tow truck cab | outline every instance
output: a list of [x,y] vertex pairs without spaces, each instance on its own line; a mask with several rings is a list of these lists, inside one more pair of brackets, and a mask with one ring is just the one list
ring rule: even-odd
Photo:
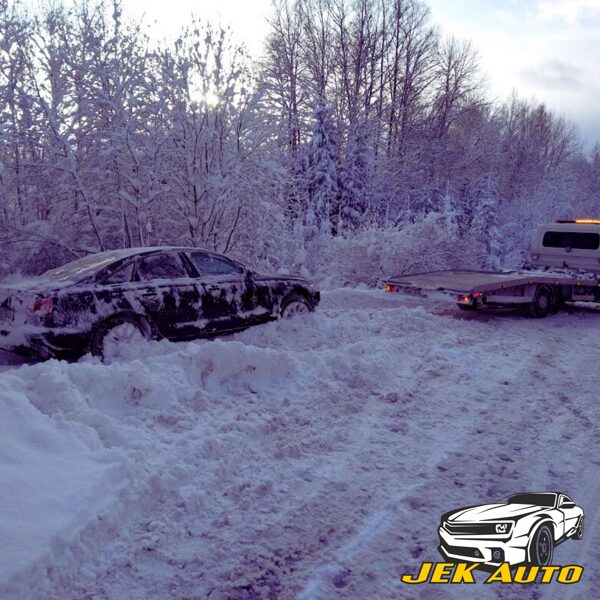
[[584,219],[579,219],[572,221],[558,221],[554,223],[542,225],[536,230],[528,258],[529,266],[538,268],[551,267],[581,270],[593,273],[600,273],[600,220]]

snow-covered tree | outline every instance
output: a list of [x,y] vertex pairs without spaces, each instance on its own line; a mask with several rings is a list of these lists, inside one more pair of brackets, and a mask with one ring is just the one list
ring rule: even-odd
[[482,243],[485,254],[484,265],[492,269],[499,269],[502,261],[502,243],[501,232],[499,226],[499,210],[496,186],[495,182],[492,177],[488,175],[484,179],[479,189],[479,193],[474,210],[474,214],[470,229],[473,232],[475,239]]
[[340,231],[352,231],[358,228],[368,209],[369,193],[369,152],[367,134],[367,126],[363,121],[353,127],[340,171],[340,197],[338,222]]
[[330,108],[323,106],[318,106],[314,113],[315,122],[312,137],[309,143],[306,157],[307,163],[306,176],[307,204],[305,217],[306,235],[309,240],[335,232],[338,224],[340,190],[337,151],[334,133],[330,117]]

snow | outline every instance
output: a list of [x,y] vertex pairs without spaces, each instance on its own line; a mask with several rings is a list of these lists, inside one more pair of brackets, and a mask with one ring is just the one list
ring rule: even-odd
[[[61,417],[53,419],[36,408],[26,381],[11,374],[3,376],[5,387],[0,405],[0,482],[0,504],[2,515],[0,522],[0,580],[6,588],[7,597],[16,597],[38,587],[36,580],[44,577],[44,570],[58,562],[65,553],[75,554],[75,548],[84,542],[83,535],[97,535],[118,503],[119,497],[127,482],[127,474],[122,453],[104,447],[93,430],[73,422],[65,422]],[[50,381],[39,401],[46,403],[57,389],[54,385]]]
[[[600,312],[576,307],[544,320],[528,319],[512,311],[465,314],[448,305],[367,289],[337,289],[326,292],[317,311],[300,319],[270,323],[227,338],[186,343],[145,343],[133,349],[131,360],[105,365],[88,356],[76,363],[5,364],[1,373],[0,540],[11,539],[0,551],[0,597],[80,599],[213,598],[323,598],[590,598],[600,582],[593,565],[599,561],[597,497],[600,492],[600,418],[596,382]],[[586,513],[584,542],[567,541],[555,549],[555,564],[583,564],[583,582],[572,586],[548,585],[407,586],[399,581],[402,573],[416,573],[422,561],[439,561],[437,531],[441,514],[461,506],[489,503],[514,492],[556,490],[570,494]]]

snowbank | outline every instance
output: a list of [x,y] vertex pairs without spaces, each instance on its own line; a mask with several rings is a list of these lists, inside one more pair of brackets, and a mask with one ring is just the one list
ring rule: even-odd
[[[592,565],[600,559],[595,539],[600,523],[595,499],[600,492],[600,460],[589,451],[600,443],[600,411],[593,379],[579,376],[596,369],[598,312],[576,310],[539,322],[512,313],[464,315],[451,307],[371,290],[339,289],[325,293],[319,311],[304,318],[257,327],[229,338],[180,344],[150,343],[136,347],[131,360],[104,365],[88,356],[75,365],[58,362],[8,368],[0,377],[8,396],[3,415],[2,481],[14,481],[1,498],[13,513],[0,523],[16,539],[23,530],[19,564],[10,552],[1,556],[2,569],[15,573],[10,587],[26,597],[68,600],[94,599],[201,598],[231,599],[280,598],[340,599],[355,598],[518,598],[524,590],[505,586],[417,586],[407,591],[400,582],[402,572],[415,572],[422,560],[437,561],[437,528],[441,514],[456,507],[491,501],[520,490],[562,489],[586,510],[586,538],[580,543],[567,541],[555,551],[560,564]],[[542,599],[593,596],[599,575],[587,567],[583,582],[574,586],[529,586],[526,591]],[[31,512],[38,525],[33,528],[12,506]],[[37,552],[36,539],[46,546]]]
[[19,377],[4,374],[0,406],[0,597],[30,597],[32,588],[42,592],[46,582],[74,570],[80,565],[91,536],[97,538],[108,527],[121,494],[127,484],[127,471],[122,453],[104,448],[93,430],[59,418],[53,419],[33,406],[28,399],[27,383]]

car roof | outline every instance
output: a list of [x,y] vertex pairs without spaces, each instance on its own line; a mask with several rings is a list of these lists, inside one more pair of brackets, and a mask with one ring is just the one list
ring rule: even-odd
[[534,490],[524,490],[526,491],[516,492],[511,495],[526,494],[554,494],[563,493],[563,492],[555,490],[548,490],[544,491]]
[[202,248],[181,246],[154,246],[150,247],[138,247],[115,249],[107,250],[91,254],[88,256],[109,256],[114,258],[114,260],[118,260],[134,256],[161,251],[197,251],[216,256],[225,256],[220,253]]

